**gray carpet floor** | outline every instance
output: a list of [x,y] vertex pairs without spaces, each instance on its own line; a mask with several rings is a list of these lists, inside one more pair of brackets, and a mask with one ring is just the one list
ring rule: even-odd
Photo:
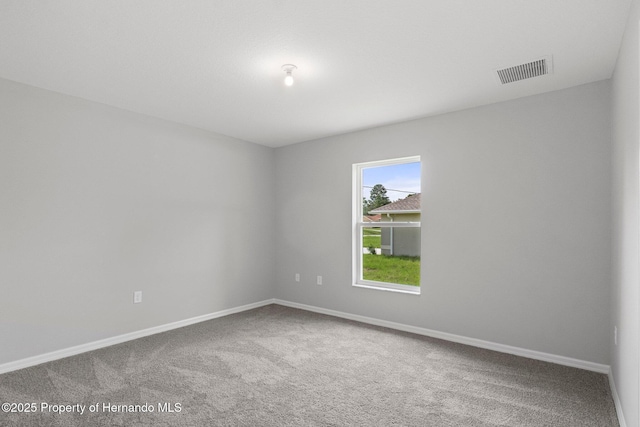
[[36,403],[36,412],[0,413],[0,426],[386,426],[618,426],[606,375],[476,348],[275,305],[265,307],[209,321],[18,371],[0,375],[0,402]]

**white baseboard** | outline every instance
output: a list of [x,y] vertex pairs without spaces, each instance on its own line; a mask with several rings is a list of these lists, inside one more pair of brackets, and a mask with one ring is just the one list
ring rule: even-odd
[[617,390],[613,376],[612,370],[609,370],[608,375],[610,387],[612,393],[612,397],[614,401],[616,411],[620,427],[627,427],[627,425],[624,417],[621,402]]
[[191,318],[162,325],[105,339],[92,342],[31,357],[3,364],[0,365],[0,374],[25,368],[94,350],[155,334],[175,329],[213,319],[257,308],[275,303],[275,300],[271,299],[259,302],[245,305]]
[[285,306],[352,320],[374,325],[436,338],[499,352],[511,354],[528,358],[587,370],[605,374],[609,373],[610,369],[609,365],[602,364],[546,353],[467,337],[428,329],[357,315],[288,301],[275,299],[274,303]]

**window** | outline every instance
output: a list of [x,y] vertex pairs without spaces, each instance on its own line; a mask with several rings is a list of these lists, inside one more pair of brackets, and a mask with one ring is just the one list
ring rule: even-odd
[[356,164],[353,165],[353,250],[354,286],[371,288],[416,294],[420,294],[421,214],[421,165],[419,156]]

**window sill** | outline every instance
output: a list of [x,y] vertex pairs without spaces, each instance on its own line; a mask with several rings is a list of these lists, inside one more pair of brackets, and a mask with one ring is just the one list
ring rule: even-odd
[[421,295],[420,288],[416,286],[402,285],[387,285],[382,283],[370,282],[365,282],[363,283],[354,283],[353,286],[356,287],[376,290],[392,292],[408,294],[413,295]]

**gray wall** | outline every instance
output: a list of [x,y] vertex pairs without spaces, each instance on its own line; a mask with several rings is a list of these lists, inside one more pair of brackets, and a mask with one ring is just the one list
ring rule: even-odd
[[[258,301],[273,297],[274,258],[273,150],[267,148],[0,79],[0,363],[7,362]],[[133,290],[143,290],[143,304],[132,304]]]
[[[639,224],[640,218],[639,197],[640,189],[639,185],[640,169],[638,164],[640,133],[638,128],[640,115],[639,100],[640,89],[639,80],[639,33],[640,8],[638,0],[633,0],[625,33],[612,83],[613,153],[613,250],[612,322],[610,329],[611,361],[612,371],[628,427],[640,427],[639,403],[640,397],[638,388],[640,324],[639,309],[640,296],[639,292],[640,274]],[[617,325],[618,331],[618,345],[614,344],[612,331]]]
[[[554,354],[605,364],[609,364],[611,197],[611,162],[610,83],[605,81],[532,97],[280,148],[276,152],[277,249],[276,298]],[[422,205],[426,213],[422,219],[422,294],[417,296],[352,287],[351,250],[352,163],[415,155],[422,155]],[[315,285],[315,275],[323,275],[324,285]],[[301,283],[294,282],[294,273],[301,273]]]

